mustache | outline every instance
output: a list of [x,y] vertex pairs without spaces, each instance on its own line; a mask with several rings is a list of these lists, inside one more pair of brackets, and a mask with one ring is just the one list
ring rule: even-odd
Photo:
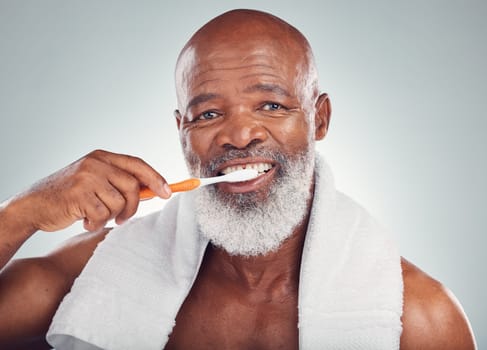
[[288,161],[288,157],[283,153],[279,151],[263,148],[257,148],[253,148],[243,149],[232,149],[227,151],[223,154],[211,160],[207,166],[203,169],[207,174],[205,175],[210,176],[215,173],[217,169],[221,167],[226,162],[236,159],[244,158],[259,157],[271,160],[281,164],[286,165]]

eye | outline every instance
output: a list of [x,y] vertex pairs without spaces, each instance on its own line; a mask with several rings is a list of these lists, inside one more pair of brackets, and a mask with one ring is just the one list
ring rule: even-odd
[[196,118],[196,120],[210,120],[215,118],[219,116],[220,115],[216,112],[212,111],[205,111]]
[[262,110],[267,111],[274,111],[284,109],[284,106],[281,105],[277,103],[273,102],[266,102],[261,108]]

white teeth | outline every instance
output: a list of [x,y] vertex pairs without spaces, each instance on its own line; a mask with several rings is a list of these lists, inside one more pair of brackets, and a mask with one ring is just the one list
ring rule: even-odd
[[225,168],[220,172],[225,175],[239,170],[246,169],[252,169],[256,170],[261,174],[271,169],[272,168],[272,164],[266,163],[253,163],[249,164],[233,166],[232,166]]

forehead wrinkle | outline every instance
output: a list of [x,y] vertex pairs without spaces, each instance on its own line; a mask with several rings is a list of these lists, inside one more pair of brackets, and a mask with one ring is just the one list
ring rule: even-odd
[[264,77],[281,78],[281,76],[275,74],[267,73],[251,73],[253,74],[248,74],[243,76],[239,78],[239,80],[243,80],[254,77]]
[[258,83],[244,89],[244,93],[249,93],[258,91],[267,92],[272,92],[283,96],[290,97],[291,95],[286,89],[277,84],[259,83]]
[[219,66],[214,67],[203,70],[197,71],[197,67],[195,70],[198,72],[195,74],[196,78],[197,78],[208,73],[210,73],[216,71],[240,70],[250,68],[267,68],[274,69],[275,67],[276,66],[265,64],[251,64],[249,65],[243,65],[227,67]]
[[[197,89],[208,83],[223,81],[228,79],[215,78],[211,78],[198,82],[198,80],[203,78],[204,75],[218,71],[239,70],[249,68],[266,68],[275,70],[276,66],[265,64],[252,64],[250,65],[241,66],[233,67],[224,67],[210,68],[205,70],[199,71],[197,67],[193,68],[187,67],[188,70],[194,70],[195,74],[191,80],[195,86],[192,88]],[[240,77],[238,80],[243,80],[247,78],[254,77],[261,77],[282,78],[279,75],[266,72],[258,72],[256,73],[250,73]]]
[[208,79],[206,80],[205,80],[199,83],[194,87],[196,88],[200,88],[201,86],[209,83],[214,82],[222,81],[222,79]]

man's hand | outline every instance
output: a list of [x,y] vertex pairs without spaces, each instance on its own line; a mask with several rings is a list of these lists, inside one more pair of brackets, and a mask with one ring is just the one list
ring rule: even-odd
[[162,198],[170,198],[171,192],[164,178],[140,158],[98,150],[91,153],[32,186],[27,193],[21,195],[19,200],[24,203],[23,208],[31,218],[31,225],[35,230],[56,231],[64,228],[83,218],[85,230],[95,231],[104,227],[108,220],[115,218],[116,224],[121,224],[135,214],[139,201],[139,191],[141,186],[146,186]]
[[147,186],[160,197],[168,199],[171,195],[171,191],[164,178],[151,167],[139,158],[97,150],[33,185],[30,189],[13,197],[0,205],[0,269],[6,264],[21,245],[37,230],[52,231],[63,229],[78,220],[84,220],[84,228],[89,231],[96,231],[104,227],[108,220],[115,218],[118,224],[122,223],[132,216],[136,211],[139,203],[139,191],[141,186]]

